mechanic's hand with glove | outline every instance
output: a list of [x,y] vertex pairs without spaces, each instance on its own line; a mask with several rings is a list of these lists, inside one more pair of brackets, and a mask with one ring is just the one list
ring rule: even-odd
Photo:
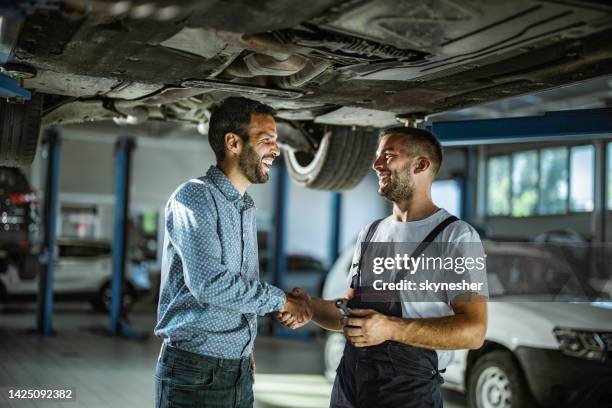
[[310,296],[301,288],[294,288],[291,293],[286,293],[287,300],[281,312],[277,312],[275,316],[282,324],[292,329],[296,329],[308,323],[312,318],[313,314],[310,302],[311,300]]
[[356,347],[364,347],[377,345],[391,339],[393,332],[391,325],[391,318],[372,309],[351,309],[351,316],[343,320],[344,326],[343,330],[348,340]]

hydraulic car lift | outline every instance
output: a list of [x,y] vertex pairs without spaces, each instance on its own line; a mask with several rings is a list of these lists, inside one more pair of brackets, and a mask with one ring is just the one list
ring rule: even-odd
[[339,256],[340,248],[340,243],[342,204],[342,192],[331,192],[331,232],[329,244],[329,266],[331,267]]
[[[125,135],[125,128],[122,128],[121,134],[116,144],[115,177],[115,210],[112,257],[113,268],[111,281],[112,299],[109,315],[110,321],[110,334],[137,339],[142,339],[148,336],[144,333],[138,333],[131,329],[124,313],[122,302],[125,277],[125,266],[127,243],[127,225],[129,210],[129,198],[132,150],[136,147],[133,139]],[[56,245],[57,217],[59,212],[58,199],[60,174],[61,132],[59,128],[53,128],[46,132],[45,141],[48,151],[44,209],[44,234],[43,247],[40,259],[43,267],[38,292],[37,327],[40,334],[46,336],[53,334],[52,322],[53,306],[53,269],[56,256]]]
[[113,335],[137,339],[143,339],[148,336],[144,333],[139,333],[132,330],[127,320],[122,302],[125,285],[125,275],[127,244],[131,171],[132,153],[136,145],[134,139],[126,135],[126,127],[122,126],[120,135],[115,147],[115,204],[112,261],[113,269],[111,281],[112,298],[110,312],[110,330]]
[[15,99],[24,101],[31,99],[31,92],[19,86],[18,81],[4,74],[0,73],[0,98]]
[[37,327],[38,333],[44,336],[49,336],[53,334],[52,322],[53,302],[53,283],[54,261],[56,257],[56,250],[58,206],[58,199],[60,175],[61,141],[61,128],[51,128],[45,132],[44,142],[47,147],[47,163],[44,200],[43,223],[44,238],[40,257],[41,269],[37,299]]
[[548,112],[540,116],[457,121],[433,122],[429,127],[445,146],[479,144],[540,141],[548,141],[581,138],[594,138],[608,136],[612,133],[612,108],[596,109],[559,111]]

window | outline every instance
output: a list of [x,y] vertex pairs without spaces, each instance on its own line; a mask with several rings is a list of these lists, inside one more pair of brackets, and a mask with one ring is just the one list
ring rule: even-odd
[[571,148],[570,153],[570,210],[575,211],[592,211],[594,204],[593,196],[594,194],[594,148],[591,144],[584,146],[579,146]]
[[446,210],[451,214],[459,217],[461,214],[461,190],[457,180],[440,180],[434,182],[432,185],[432,199],[437,205]]
[[97,208],[96,206],[84,207],[62,206],[60,215],[61,225],[61,236],[82,239],[91,239],[95,238],[99,219]]
[[[518,152],[508,155],[490,157],[487,162],[486,191],[486,210],[488,216],[505,216],[522,217],[534,215],[550,215],[592,211],[594,206],[594,169],[595,149],[593,145],[545,148],[540,150],[531,150]],[[609,158],[608,165],[608,208],[612,210],[612,142],[607,146]]]
[[558,148],[542,149],[540,155],[540,193],[539,214],[562,214],[567,212],[568,186],[568,150],[563,147]]
[[510,160],[509,156],[491,157],[487,165],[487,215],[510,215]]
[[512,155],[512,215],[516,217],[528,216],[536,213],[538,198],[538,154],[536,150],[518,153]]

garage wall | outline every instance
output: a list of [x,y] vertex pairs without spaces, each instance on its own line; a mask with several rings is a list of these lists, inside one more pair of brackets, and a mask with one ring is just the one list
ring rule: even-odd
[[[480,147],[479,158],[478,186],[479,190],[478,208],[474,208],[474,215],[478,221],[478,224],[486,226],[488,231],[492,237],[497,238],[522,240],[523,239],[532,239],[541,233],[557,229],[569,229],[577,232],[587,239],[593,239],[597,234],[601,224],[597,219],[597,212],[573,213],[558,215],[535,215],[527,217],[489,217],[484,215],[485,211],[486,177],[486,158],[492,155],[503,154],[510,154],[514,152],[561,146],[573,146],[583,143],[588,143],[597,146],[597,140],[576,138],[571,140],[548,142],[494,144]],[[596,188],[602,182],[601,177],[596,171],[594,176]],[[612,226],[612,218],[607,218],[611,220],[606,225],[607,232]],[[612,235],[608,231],[607,238],[608,242]]]
[[588,214],[569,214],[561,216],[536,216],[521,218],[500,217],[498,218],[487,218],[486,223],[492,236],[499,238],[524,239],[531,239],[541,233],[555,229],[570,229],[576,231],[588,239],[592,235],[591,220],[591,216],[589,212]]
[[461,175],[465,174],[466,158],[465,149],[461,148],[444,148],[444,154],[443,163],[436,178],[438,180],[453,179]]

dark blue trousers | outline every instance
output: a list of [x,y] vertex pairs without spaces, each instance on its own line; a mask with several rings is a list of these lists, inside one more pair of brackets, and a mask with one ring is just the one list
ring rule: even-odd
[[337,374],[333,388],[330,408],[441,408],[443,403],[439,385],[444,382],[437,369],[437,354],[433,351],[414,347],[394,342],[388,341],[377,346],[357,348],[347,341],[341,362],[337,370]]
[[249,408],[253,407],[253,386],[249,358],[233,359],[222,359],[193,353],[169,346],[164,344],[157,363],[155,376],[156,408],[172,408]]

